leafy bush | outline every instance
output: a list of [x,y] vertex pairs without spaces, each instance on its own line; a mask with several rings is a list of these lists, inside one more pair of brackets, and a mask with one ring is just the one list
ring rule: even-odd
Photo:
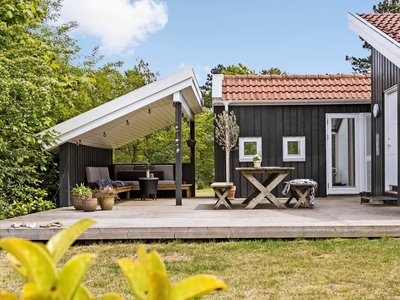
[[[87,218],[79,221],[70,227],[56,233],[45,245],[18,238],[0,238],[0,247],[9,253],[8,258],[14,269],[25,278],[26,282],[21,293],[22,299],[77,299],[93,299],[88,290],[81,284],[87,271],[97,254],[79,254],[74,256],[59,270],[57,266],[64,254],[76,239],[80,235],[90,226],[96,222]],[[179,300],[192,299],[214,291],[227,289],[226,283],[213,276],[205,275],[190,276],[173,285],[171,285],[170,279],[166,272],[166,267],[159,254],[155,251],[147,253],[143,245],[137,251],[138,261],[127,257],[119,259],[117,261],[136,299],[141,300]],[[0,290],[0,299],[17,300],[19,296]],[[124,299],[116,293],[105,294],[102,299],[110,300]]]

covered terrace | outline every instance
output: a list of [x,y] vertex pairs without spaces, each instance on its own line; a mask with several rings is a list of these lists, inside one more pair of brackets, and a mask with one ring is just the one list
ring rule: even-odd
[[[190,139],[195,140],[194,124],[194,115],[203,111],[203,100],[197,80],[191,67],[187,67],[169,76],[140,88],[97,107],[48,129],[56,132],[56,143],[47,146],[47,151],[59,152],[60,182],[60,207],[71,206],[70,199],[71,186],[85,182],[85,166],[92,166],[99,167],[112,165],[113,150],[166,127],[175,124],[175,158],[176,205],[182,205],[182,118],[187,119],[190,123]],[[191,173],[185,176],[190,176],[194,187],[194,147],[191,147]]]

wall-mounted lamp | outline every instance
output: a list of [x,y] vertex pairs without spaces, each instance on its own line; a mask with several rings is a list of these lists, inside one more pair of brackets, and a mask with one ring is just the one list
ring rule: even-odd
[[185,142],[187,142],[187,146],[191,148],[194,148],[196,144],[196,140],[190,139]]
[[379,104],[375,103],[377,104],[374,104],[373,109],[373,115],[375,118],[379,116],[380,112],[380,108]]

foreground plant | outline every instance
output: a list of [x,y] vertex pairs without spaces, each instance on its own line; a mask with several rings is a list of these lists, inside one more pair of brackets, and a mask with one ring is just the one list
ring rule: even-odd
[[[96,222],[87,218],[79,221],[70,227],[56,233],[45,245],[18,238],[6,238],[0,239],[0,247],[9,252],[7,256],[15,270],[26,279],[21,295],[22,299],[47,299],[68,300],[93,299],[87,289],[81,284],[88,269],[93,261],[98,256],[94,254],[79,254],[74,256],[65,264],[61,270],[57,270],[56,266],[71,244],[90,226]],[[136,299],[142,300],[178,300],[191,299],[218,290],[223,290],[227,288],[224,282],[212,276],[200,275],[187,278],[175,285],[171,286],[165,265],[158,253],[154,252],[147,254],[145,249],[142,245],[137,252],[140,261],[125,258],[119,259],[118,263],[126,278]],[[9,300],[19,299],[16,294],[0,291],[0,299]],[[108,300],[123,299],[121,295],[114,293],[103,295],[102,299]]]

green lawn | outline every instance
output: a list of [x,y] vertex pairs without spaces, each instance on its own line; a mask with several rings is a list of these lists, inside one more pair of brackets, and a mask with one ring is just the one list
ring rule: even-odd
[[196,192],[196,197],[214,197],[215,194],[212,188],[210,186],[209,188],[203,189],[197,189]]
[[[399,277],[400,269],[400,239],[383,238],[370,240],[366,239],[288,240],[201,242],[189,242],[177,241],[161,243],[150,243],[145,246],[150,250],[157,250],[162,257],[173,282],[194,274],[210,274],[218,276],[228,284],[229,290],[205,296],[204,299],[348,299],[399,299],[400,293]],[[85,277],[85,284],[94,296],[100,296],[107,292],[115,291],[123,295],[128,299],[133,299],[128,286],[115,262],[116,259],[123,257],[134,257],[139,243],[106,243],[83,246],[74,246],[68,252],[62,264],[74,254],[85,252],[92,252],[100,254]],[[22,283],[17,274],[13,272],[7,261],[3,250],[0,254],[0,289],[17,292],[21,289]]]

